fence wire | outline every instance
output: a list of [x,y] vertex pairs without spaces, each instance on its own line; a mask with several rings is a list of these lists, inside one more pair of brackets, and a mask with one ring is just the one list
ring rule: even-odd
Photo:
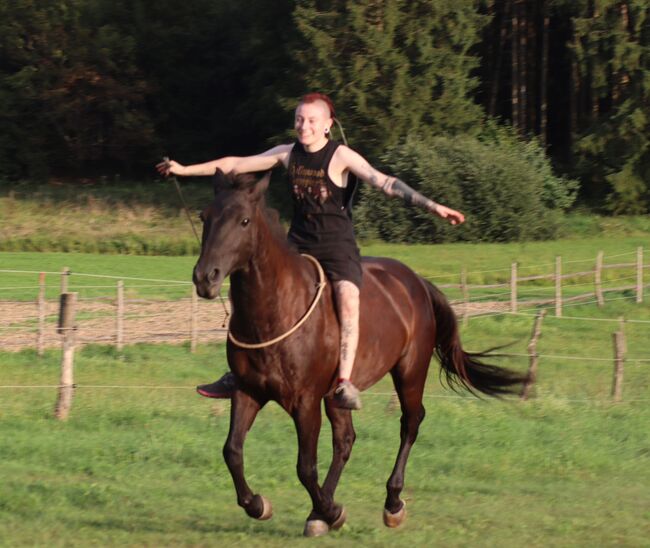
[[[74,384],[73,389],[78,390],[94,390],[98,389],[119,390],[160,390],[165,391],[176,390],[189,392],[197,390],[195,386],[153,385],[96,385]],[[592,403],[616,405],[644,402],[650,402],[650,398],[630,398],[614,402],[610,399],[598,398],[568,398],[556,396],[545,398],[538,398],[526,400],[527,406],[534,402],[551,403]],[[486,403],[486,398],[467,396],[456,394],[430,394],[424,393],[423,399],[438,399],[462,401],[468,403]],[[65,385],[0,385],[0,389],[56,389],[65,388]],[[383,392],[367,391],[363,393],[363,397],[379,397],[396,398],[396,392]],[[521,404],[519,398],[504,401],[509,404]]]
[[[177,280],[97,274],[71,271],[67,275],[68,285],[79,293],[78,338],[79,342],[116,342],[116,332],[118,300],[116,285],[80,285],[72,283],[75,277],[134,282],[124,286],[123,310],[119,318],[124,324],[123,343],[155,341],[160,342],[162,337],[170,337],[171,341],[187,340],[202,334],[224,336],[224,316],[230,312],[226,307],[222,310],[204,302],[193,304],[189,296],[184,296],[164,295],[169,292],[187,291],[193,284],[188,280]],[[538,310],[552,308],[557,304],[553,293],[552,274],[542,276],[551,283],[525,288],[525,280],[518,281],[516,290],[518,313],[502,309],[511,303],[512,294],[509,282],[494,284],[448,284],[453,288],[470,291],[468,298],[451,301],[459,315],[476,318],[483,318],[510,315],[514,317],[532,317]],[[38,332],[44,345],[51,346],[57,339],[55,323],[58,313],[51,308],[57,304],[53,298],[44,302],[46,309],[40,325],[36,305],[33,301],[0,301],[0,305],[8,303],[21,306],[15,313],[8,309],[0,318],[0,333],[19,337],[22,332],[21,345],[35,347]],[[562,309],[596,303],[598,299],[590,299],[596,290],[580,295],[565,295],[595,284],[592,280],[584,282],[563,283],[561,287],[563,295]],[[635,287],[611,287],[632,280],[637,276],[619,276],[603,280],[600,285],[603,293],[631,290]],[[205,315],[200,323],[213,322],[219,326],[191,330],[191,316],[195,306],[198,313]],[[618,322],[618,319],[548,315],[547,318],[580,321]],[[41,285],[0,286],[0,292],[34,290],[41,289]],[[466,271],[466,281],[470,276],[499,272],[511,272],[510,268]],[[556,263],[543,263],[536,265],[518,265],[518,272],[553,267]],[[42,271],[26,270],[0,269],[0,273],[34,275],[40,275]],[[562,274],[562,279],[596,274],[595,271]],[[595,262],[594,258],[562,261],[562,265]],[[128,292],[137,292],[146,294],[147,290],[158,293],[161,299],[145,295],[136,297]],[[638,251],[631,251],[606,256],[610,259],[634,255]],[[623,265],[602,265],[603,269],[610,267],[631,268],[638,267],[637,262]],[[634,296],[610,297],[605,302],[634,299]],[[650,320],[627,320],[627,323],[650,324]],[[452,274],[426,277],[428,279],[458,277]],[[481,289],[503,287],[504,291],[481,292]],[[87,293],[110,289],[108,294],[93,295]],[[45,271],[44,274],[57,275],[62,273]],[[204,306],[211,306],[208,314]]]

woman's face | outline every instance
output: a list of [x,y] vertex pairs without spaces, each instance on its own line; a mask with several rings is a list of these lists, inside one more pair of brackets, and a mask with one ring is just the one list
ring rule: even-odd
[[330,116],[327,104],[323,101],[318,100],[312,103],[301,103],[297,108],[295,114],[295,128],[298,139],[301,144],[307,146],[316,144],[327,138],[327,132],[331,127],[333,122]]

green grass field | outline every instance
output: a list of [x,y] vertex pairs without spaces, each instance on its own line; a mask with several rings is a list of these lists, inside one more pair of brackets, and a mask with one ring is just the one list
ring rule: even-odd
[[[247,476],[252,487],[272,500],[276,516],[266,523],[251,521],[236,504],[234,491],[220,452],[228,427],[228,403],[200,399],[191,388],[220,374],[225,368],[224,345],[201,346],[194,355],[184,346],[130,346],[120,355],[111,347],[89,346],[79,352],[75,363],[77,388],[70,420],[60,424],[51,418],[56,395],[55,388],[2,388],[0,394],[0,478],[0,544],[8,546],[119,546],[273,546],[317,544],[321,546],[470,546],[648,546],[650,537],[650,362],[631,361],[650,358],[649,324],[626,324],[628,350],[623,403],[610,403],[611,361],[572,360],[547,356],[610,358],[613,323],[547,317],[538,350],[542,356],[535,399],[528,402],[483,400],[460,396],[439,386],[435,363],[430,372],[425,402],[428,413],[409,462],[405,492],[409,515],[403,529],[387,530],[380,521],[385,486],[397,449],[399,414],[389,408],[391,388],[387,378],[364,394],[364,409],[354,415],[358,438],[336,498],[348,508],[349,522],[341,531],[319,540],[303,540],[300,532],[311,505],[295,474],[296,442],[291,420],[273,403],[260,414],[246,445]],[[516,341],[506,352],[523,353],[533,318],[498,316],[474,319],[462,331],[465,348],[474,349]],[[0,353],[3,386],[46,386],[58,383],[59,352],[49,350],[42,359],[29,350],[12,354]],[[650,322],[650,306],[615,300],[599,311],[590,306],[573,306],[569,315],[592,318],[619,317]],[[328,426],[321,435],[321,478],[330,455]],[[526,357],[501,358],[498,363],[525,370]]]
[[[266,407],[253,427],[246,448],[247,477],[253,488],[271,499],[276,514],[270,522],[254,522],[239,507],[220,451],[228,429],[228,403],[204,400],[193,393],[193,385],[214,379],[226,369],[224,345],[202,346],[192,355],[186,346],[130,345],[120,355],[112,347],[88,346],[77,352],[75,381],[78,385],[70,418],[65,424],[52,420],[61,353],[51,349],[40,359],[33,350],[0,354],[0,546],[356,546],[650,546],[650,322],[650,304],[635,304],[633,292],[610,293],[605,308],[573,303],[564,309],[564,320],[547,315],[539,344],[540,372],[532,401],[479,400],[441,388],[436,364],[432,364],[425,400],[428,414],[408,464],[405,493],[409,515],[401,530],[387,530],[380,521],[385,487],[398,445],[399,413],[389,407],[391,387],[386,378],[363,395],[364,409],[354,415],[358,438],[336,498],[348,508],[349,524],[324,539],[302,540],[302,527],[310,509],[309,498],[295,476],[296,438],[291,421],[274,403]],[[151,203],[151,187],[116,188],[108,195],[42,187],[40,197],[1,192],[0,270],[47,271],[48,298],[57,298],[61,268],[71,267],[70,288],[84,297],[113,295],[117,277],[127,279],[128,295],[162,299],[187,297],[193,263],[192,236],[169,188],[159,185],[160,203]],[[362,254],[396,257],[436,283],[457,283],[463,266],[468,269],[470,284],[507,282],[512,261],[518,261],[521,275],[551,273],[556,254],[564,257],[564,273],[590,270],[599,250],[605,251],[605,263],[634,261],[636,246],[647,246],[648,219],[605,219],[576,215],[568,218],[565,239],[551,242],[414,246],[367,243]],[[512,343],[505,353],[525,354],[535,312],[531,309],[520,316],[500,315],[473,318],[462,329],[464,347],[472,351]],[[611,404],[612,340],[619,316],[626,318],[627,357],[622,404]],[[37,289],[37,274],[0,272],[0,314],[4,301],[34,301]],[[331,454],[327,424],[320,439],[321,479]],[[101,250],[103,246],[114,255],[22,251],[26,249]],[[498,363],[523,371],[528,366],[526,356],[499,357]],[[589,291],[591,280],[567,282],[566,293]],[[632,272],[606,271],[607,284],[617,285]],[[471,297],[498,300],[505,297],[485,291]],[[126,253],[158,253],[183,256],[135,256]],[[545,288],[530,283],[530,295]],[[179,286],[155,280],[186,282]],[[80,274],[100,274],[111,278],[97,278]]]
[[[587,271],[593,270],[597,253],[604,251],[604,264],[631,263],[636,262],[636,248],[645,246],[645,264],[650,263],[648,239],[639,235],[615,238],[608,237],[505,244],[472,244],[408,245],[377,243],[361,245],[362,254],[368,256],[385,256],[400,260],[436,284],[459,284],[462,267],[467,268],[469,284],[509,283],[511,263],[519,263],[519,276],[554,273],[556,255],[563,258],[563,273]],[[0,252],[0,300],[33,300],[37,293],[38,271],[51,272],[47,276],[48,298],[57,298],[60,284],[58,273],[66,266],[72,270],[69,287],[87,297],[113,295],[116,279],[122,277],[141,279],[125,280],[133,295],[162,298],[177,298],[187,295],[196,256],[143,256],[123,254],[98,254],[51,252]],[[633,268],[617,270],[604,270],[603,277],[605,287],[634,284],[635,273]],[[519,288],[522,297],[553,296],[553,284],[551,280],[521,283]],[[564,281],[566,296],[593,290],[593,276]],[[469,298],[483,300],[499,300],[509,298],[509,288],[474,291]],[[460,298],[460,290],[446,289],[449,299]],[[9,273],[2,270],[29,271],[26,273]],[[180,284],[165,284],[165,280],[175,281]],[[109,278],[94,277],[86,275],[103,275]]]
[[[295,477],[295,438],[289,418],[272,405],[263,413],[252,431],[246,448],[249,482],[273,501],[276,515],[268,524],[250,521],[236,505],[232,486],[219,452],[227,430],[227,405],[201,401],[185,386],[194,381],[176,372],[163,372],[156,361],[174,359],[188,375],[211,379],[209,368],[181,357],[178,351],[142,348],[134,352],[137,364],[116,361],[97,349],[78,361],[87,382],[117,380],[180,386],[184,389],[138,390],[78,389],[71,421],[57,425],[49,418],[55,391],[33,390],[14,395],[3,411],[2,435],[7,442],[0,451],[5,488],[0,496],[0,535],[11,545],[231,545],[239,543],[276,546],[299,542],[302,523],[309,509],[309,499]],[[525,404],[427,398],[428,417],[409,464],[405,494],[409,510],[408,522],[400,531],[386,531],[379,521],[385,483],[396,449],[398,415],[386,410],[387,396],[366,394],[364,411],[357,416],[358,441],[337,497],[349,507],[349,526],[318,545],[458,545],[515,546],[582,545],[644,545],[650,523],[648,409],[645,404],[574,403],[552,399]],[[329,452],[325,428],[320,458],[326,462]],[[107,376],[101,368],[121,369]]]

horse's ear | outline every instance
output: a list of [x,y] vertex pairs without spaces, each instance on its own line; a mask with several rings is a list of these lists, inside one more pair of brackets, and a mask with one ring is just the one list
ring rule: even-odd
[[269,169],[264,175],[249,191],[252,199],[259,199],[264,193],[268,188],[270,182],[271,176],[271,172]]
[[216,195],[217,193],[227,187],[227,178],[225,174],[221,169],[217,168],[212,178],[214,194]]

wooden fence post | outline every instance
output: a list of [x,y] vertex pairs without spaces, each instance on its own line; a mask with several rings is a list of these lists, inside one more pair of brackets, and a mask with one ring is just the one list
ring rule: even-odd
[[510,283],[511,295],[511,312],[517,312],[517,270],[518,264],[514,261],[511,265],[511,279]]
[[190,350],[193,354],[196,350],[197,342],[197,325],[198,303],[198,299],[196,287],[193,283],[191,291],[191,306],[190,329]]
[[469,319],[469,291],[467,283],[467,271],[466,266],[463,266],[461,272],[461,289],[463,301],[463,325],[467,326]]
[[70,275],[70,271],[69,267],[64,267],[61,273],[61,288],[60,293],[63,294],[68,292],[68,280]]
[[400,408],[400,403],[399,398],[396,393],[392,393],[390,398],[386,406],[386,412],[390,413],[394,412]]
[[124,343],[124,332],[123,328],[124,318],[124,282],[120,279],[117,283],[117,299],[116,322],[116,347],[118,351],[122,351]]
[[594,278],[595,286],[595,294],[598,306],[600,307],[604,306],[604,299],[602,289],[602,277],[603,255],[603,251],[599,251],[597,255],[596,261],[595,274],[594,272],[595,280]]
[[625,320],[624,316],[620,316],[619,319],[619,331],[622,335],[622,344],[623,346],[622,349],[625,356],[627,353],[627,343],[625,335]]
[[539,357],[536,350],[537,343],[541,335],[542,322],[546,312],[544,308],[537,313],[534,324],[530,341],[527,348],[529,357],[529,362],[528,377],[523,387],[520,398],[524,401],[528,399],[531,390],[536,381],[538,366],[538,359]]
[[75,321],[77,293],[62,293],[60,299],[60,306],[58,327],[57,331],[62,335],[62,343],[63,349],[61,367],[61,376],[59,386],[57,403],[55,409],[55,417],[60,420],[67,419],[71,407],[74,387],[73,374],[74,351],[75,345]]
[[636,303],[643,303],[643,248],[638,246],[637,251],[637,265],[636,288]]
[[612,334],[613,340],[615,357],[614,360],[614,370],[612,391],[613,402],[620,402],[622,398],[622,393],[624,370],[625,347],[624,334],[622,331],[618,331]]
[[38,324],[37,347],[38,356],[43,356],[44,352],[45,328],[46,306],[45,291],[45,273],[41,272],[39,276],[38,312]]
[[555,314],[558,318],[562,316],[562,267],[561,256],[557,256],[555,264]]

